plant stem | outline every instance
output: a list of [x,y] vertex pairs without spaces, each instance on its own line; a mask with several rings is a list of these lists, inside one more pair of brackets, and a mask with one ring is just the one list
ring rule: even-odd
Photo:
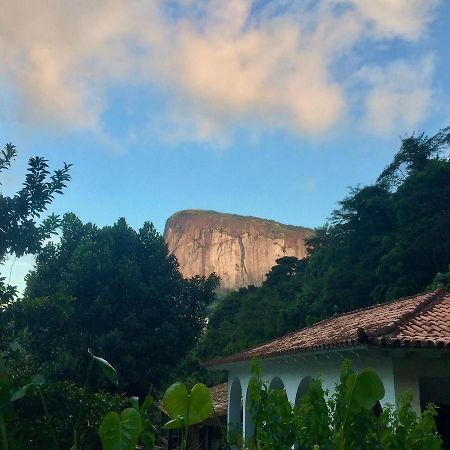
[[352,401],[353,399],[354,391],[357,381],[359,374],[356,374],[354,382],[352,388],[349,400],[347,406],[346,414],[345,417],[344,422],[341,429],[340,448],[344,450],[345,446],[345,430],[347,423]]
[[6,430],[6,426],[3,414],[3,410],[1,406],[0,407],[0,431],[1,435],[2,443],[3,450],[8,450],[8,440]]
[[187,441],[186,428],[188,427],[183,426],[181,429],[182,440],[181,445],[181,450],[186,450],[187,448]]
[[75,426],[74,433],[74,441],[75,439],[74,446],[75,450],[79,450],[80,433],[80,429],[82,418],[84,412],[85,406],[85,401],[87,394],[87,390],[90,374],[92,370],[94,364],[94,360],[91,360],[90,364],[89,364],[83,389],[82,397],[77,419]]
[[212,405],[213,411],[214,416],[217,422],[221,433],[224,438],[226,446],[226,450],[229,450],[230,448],[229,441],[228,443],[227,435],[224,431],[221,423],[217,415],[215,410],[214,405]]
[[184,438],[182,444],[182,449],[180,450],[187,450],[187,444],[188,436],[189,426],[190,406],[191,397],[189,393],[189,400],[187,406],[187,412],[186,416],[184,420],[185,421],[184,428]]
[[55,429],[52,416],[49,413],[45,400],[41,391],[39,387],[37,387],[38,392],[43,406],[45,416],[47,421],[48,421],[51,431],[55,444],[56,450],[60,450],[59,442],[57,438],[56,429]]

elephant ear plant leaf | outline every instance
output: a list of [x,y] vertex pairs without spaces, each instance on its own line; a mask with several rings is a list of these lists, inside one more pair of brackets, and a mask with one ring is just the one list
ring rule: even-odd
[[375,371],[371,369],[365,369],[360,372],[353,372],[348,364],[344,364],[342,368],[341,381],[346,378],[345,385],[345,393],[344,397],[346,406],[345,418],[339,432],[339,450],[344,450],[346,447],[346,431],[349,419],[352,413],[356,412],[360,409],[370,410],[385,396],[385,391],[383,383],[381,379]]
[[100,357],[94,355],[90,349],[88,349],[88,353],[92,356],[93,360],[97,362],[100,366],[104,374],[108,380],[112,383],[117,386],[118,384],[118,378],[116,369],[112,366],[104,359]]
[[127,408],[122,411],[120,416],[115,412],[109,412],[104,418],[99,429],[99,434],[104,450],[133,450],[137,447],[138,440],[142,430],[141,414],[133,408]]
[[139,406],[139,397],[130,397],[129,402],[132,408],[126,408],[120,415],[115,412],[109,412],[104,418],[99,429],[99,433],[102,444],[103,450],[134,450],[139,443],[144,450],[152,450],[154,447],[156,430],[147,417],[147,412],[154,402],[152,397],[149,393],[141,406]]
[[188,391],[185,385],[181,382],[177,382],[168,387],[163,398],[164,407],[168,415],[173,419],[165,424],[163,428],[169,429],[176,428],[180,428],[187,424],[186,421],[188,415],[189,397]]
[[371,369],[365,369],[358,373],[354,373],[350,375],[347,381],[347,395],[350,409],[352,406],[352,402],[362,408],[369,410],[373,408],[377,402],[383,398],[385,394],[384,386],[382,381],[375,371]]
[[197,384],[191,389],[190,400],[189,413],[188,424],[193,425],[201,422],[209,417],[213,413],[213,408],[211,396],[208,388],[203,384]]
[[207,387],[203,384],[196,384],[189,393],[184,383],[176,382],[169,387],[165,392],[163,400],[165,409],[167,413],[172,419],[164,425],[163,429],[171,429],[180,428],[182,432],[182,450],[186,450],[188,433],[189,426],[199,423],[210,417],[213,411],[213,406],[211,396]]
[[40,374],[35,374],[32,379],[30,383],[20,388],[12,394],[10,399],[12,403],[13,402],[25,397],[25,396],[31,388],[36,387],[42,386],[45,382],[45,378],[44,376]]

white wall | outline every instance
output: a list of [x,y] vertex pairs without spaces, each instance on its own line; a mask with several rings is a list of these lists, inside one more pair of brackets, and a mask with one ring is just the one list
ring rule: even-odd
[[[416,350],[418,351],[408,352],[403,351],[393,352],[395,387],[396,397],[408,391],[413,392],[413,399],[412,408],[419,414],[421,410],[421,400],[429,401],[433,401],[450,404],[450,400],[445,400],[445,390],[448,385],[450,374],[450,355],[442,351],[431,349]],[[433,380],[431,384],[435,383],[436,393],[431,396],[430,389],[430,382],[427,383],[427,396],[431,398],[421,398],[420,380],[421,378],[425,380],[429,379]]]
[[[263,378],[270,382],[276,377],[280,378],[284,385],[289,401],[295,403],[298,386],[303,379],[308,376],[321,376],[324,388],[332,393],[339,380],[340,368],[343,360],[347,358],[352,360],[355,371],[368,367],[375,369],[382,379],[385,387],[385,396],[381,403],[396,405],[393,362],[392,358],[384,353],[361,348],[357,349],[319,353],[314,354],[294,355],[263,360],[259,362],[263,370]],[[250,360],[228,365],[230,390],[232,381],[237,378],[240,382],[242,390],[242,399],[244,406],[246,402],[247,388],[250,377]],[[251,418],[244,413],[243,430],[250,429],[248,422]],[[229,409],[237,408],[236,402],[229,398]]]

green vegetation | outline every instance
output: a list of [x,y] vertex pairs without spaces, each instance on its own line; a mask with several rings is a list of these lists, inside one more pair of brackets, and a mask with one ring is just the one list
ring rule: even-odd
[[316,230],[315,236],[307,240],[309,253],[306,259],[299,261],[292,257],[278,259],[262,287],[250,287],[231,293],[218,304],[211,317],[206,335],[200,341],[196,353],[202,361],[245,349],[336,314],[417,293],[426,290],[438,272],[447,273],[450,261],[450,163],[448,156],[450,144],[450,127],[433,136],[415,135],[403,139],[399,152],[373,185],[353,189],[332,214],[328,224]]
[[[188,447],[188,427],[205,419],[212,413],[208,389],[197,381],[219,382],[221,375],[205,373],[198,361],[233,353],[332,315],[431,288],[438,271],[450,282],[450,161],[447,154],[450,144],[450,128],[430,138],[423,135],[404,138],[399,152],[373,185],[353,189],[326,223],[308,242],[308,257],[301,261],[290,257],[279,259],[261,287],[248,287],[215,302],[216,276],[183,279],[162,237],[149,222],[136,232],[121,218],[113,226],[101,227],[83,222],[73,214],[39,219],[70,179],[69,164],[51,174],[44,158],[31,158],[23,189],[11,197],[0,194],[1,263],[10,255],[37,254],[36,265],[27,277],[24,298],[17,298],[17,290],[0,279],[0,436],[3,450],[71,449],[76,450],[130,450],[139,445],[148,450],[162,437],[153,398],[160,398],[169,384],[179,377],[188,384],[175,383],[165,391],[164,406],[171,419],[164,428],[181,428],[183,448]],[[337,391],[328,401],[319,380],[313,380],[298,406],[292,408],[282,391],[269,390],[258,372],[252,382],[251,395],[255,419],[255,437],[249,448],[286,449],[295,443],[299,449],[366,449],[440,448],[433,421],[434,410],[430,408],[418,419],[405,398],[398,409],[372,410],[384,391],[378,376],[370,370],[356,373],[345,365]],[[17,152],[9,143],[0,155],[0,172],[9,168]],[[56,243],[47,240],[60,228],[60,238]],[[206,314],[213,304],[213,312],[207,325]]]
[[[8,255],[19,257],[24,255],[37,253],[46,239],[52,236],[59,224],[59,217],[53,214],[44,219],[40,223],[36,222],[53,201],[55,194],[61,194],[70,178],[69,171],[70,165],[64,163],[64,167],[51,173],[48,168],[48,161],[41,157],[34,157],[29,160],[27,173],[22,188],[12,196],[7,196],[0,192],[0,228],[1,232],[0,247],[0,264],[3,264]],[[9,142],[0,153],[0,173],[10,168],[13,160],[17,157],[16,147]],[[16,297],[17,291],[15,287],[7,284],[4,278],[0,277],[0,306],[8,303]]]
[[193,346],[204,328],[207,306],[212,302],[217,281],[216,277],[183,279],[178,271],[175,258],[169,254],[165,242],[149,222],[136,232],[122,219],[110,227],[98,228],[92,224],[83,224],[74,214],[66,214],[61,223],[61,242],[47,244],[38,255],[35,268],[27,277],[27,287],[23,298],[9,310],[13,317],[16,337],[24,348],[33,356],[38,367],[52,380],[71,380],[81,383],[87,356],[79,350],[89,348],[111,361],[121,374],[121,389],[143,396],[151,385],[158,391],[170,376],[172,368]]
[[181,429],[182,433],[182,439],[181,450],[186,450],[187,446],[188,432],[189,426],[200,423],[208,418],[213,412],[213,406],[211,396],[207,387],[203,384],[196,384],[189,393],[184,383],[177,382],[170,386],[166,391],[164,395],[164,406],[167,413],[172,419],[164,425],[163,429]]
[[424,449],[437,450],[442,448],[441,440],[437,434],[434,419],[436,412],[431,405],[419,417],[412,411],[409,397],[403,398],[397,410],[386,406],[382,411],[378,403],[384,396],[384,386],[378,375],[371,369],[355,372],[348,361],[342,364],[340,382],[337,386],[334,394],[328,397],[322,386],[320,379],[311,379],[306,391],[295,406],[290,404],[283,390],[269,388],[268,383],[263,381],[261,371],[256,364],[253,369],[254,375],[249,384],[250,406],[254,420],[254,431],[253,436],[244,448],[263,450],[284,450],[293,446],[299,450],[371,450],[375,449],[390,450],[420,450]]

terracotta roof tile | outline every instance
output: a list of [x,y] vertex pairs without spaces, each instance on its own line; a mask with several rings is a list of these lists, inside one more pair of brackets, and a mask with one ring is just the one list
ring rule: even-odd
[[303,352],[350,346],[365,343],[380,345],[394,345],[427,347],[431,346],[450,347],[450,296],[442,288],[434,291],[400,299],[389,303],[381,304],[336,316],[276,339],[270,342],[231,356],[215,359],[204,364],[209,367],[252,358],[265,358],[298,352]]
[[212,399],[215,412],[217,416],[221,416],[227,414],[228,402],[228,383],[223,383],[210,387],[209,389]]

